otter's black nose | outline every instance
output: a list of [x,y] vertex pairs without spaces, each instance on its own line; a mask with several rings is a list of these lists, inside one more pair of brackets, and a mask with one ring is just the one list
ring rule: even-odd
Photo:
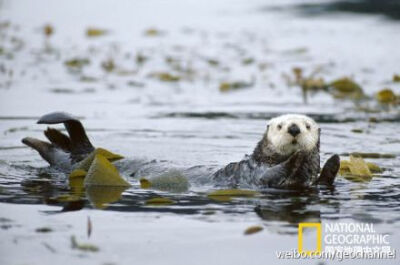
[[288,133],[292,135],[293,137],[297,136],[301,132],[299,127],[295,124],[292,124],[288,129]]

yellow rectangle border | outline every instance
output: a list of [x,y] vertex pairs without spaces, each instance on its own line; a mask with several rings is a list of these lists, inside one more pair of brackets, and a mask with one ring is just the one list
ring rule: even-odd
[[[301,254],[305,253],[305,254],[309,256],[314,255],[318,255],[321,253],[322,245],[322,234],[321,223],[299,223],[298,230],[298,252]],[[317,230],[317,248],[314,250],[310,250],[304,251],[303,248],[303,228],[316,228]]]

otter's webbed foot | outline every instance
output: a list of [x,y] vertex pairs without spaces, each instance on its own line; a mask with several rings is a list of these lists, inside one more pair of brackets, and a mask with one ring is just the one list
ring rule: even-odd
[[323,168],[320,175],[315,184],[329,185],[329,186],[333,184],[336,176],[340,168],[340,160],[339,155],[335,154],[328,159],[323,167]]

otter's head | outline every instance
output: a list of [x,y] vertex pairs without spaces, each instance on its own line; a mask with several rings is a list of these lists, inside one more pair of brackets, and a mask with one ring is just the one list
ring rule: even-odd
[[319,145],[319,125],[312,119],[304,115],[294,114],[288,114],[274,118],[269,121],[265,140],[267,140],[269,148],[278,153],[284,156],[289,155],[299,150],[304,151],[310,151]]

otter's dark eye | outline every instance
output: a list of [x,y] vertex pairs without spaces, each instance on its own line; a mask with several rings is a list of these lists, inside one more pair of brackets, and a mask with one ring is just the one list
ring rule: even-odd
[[281,130],[282,129],[282,125],[280,124],[277,126],[278,130]]
[[306,127],[309,131],[311,128],[312,127],[308,124],[306,124]]

